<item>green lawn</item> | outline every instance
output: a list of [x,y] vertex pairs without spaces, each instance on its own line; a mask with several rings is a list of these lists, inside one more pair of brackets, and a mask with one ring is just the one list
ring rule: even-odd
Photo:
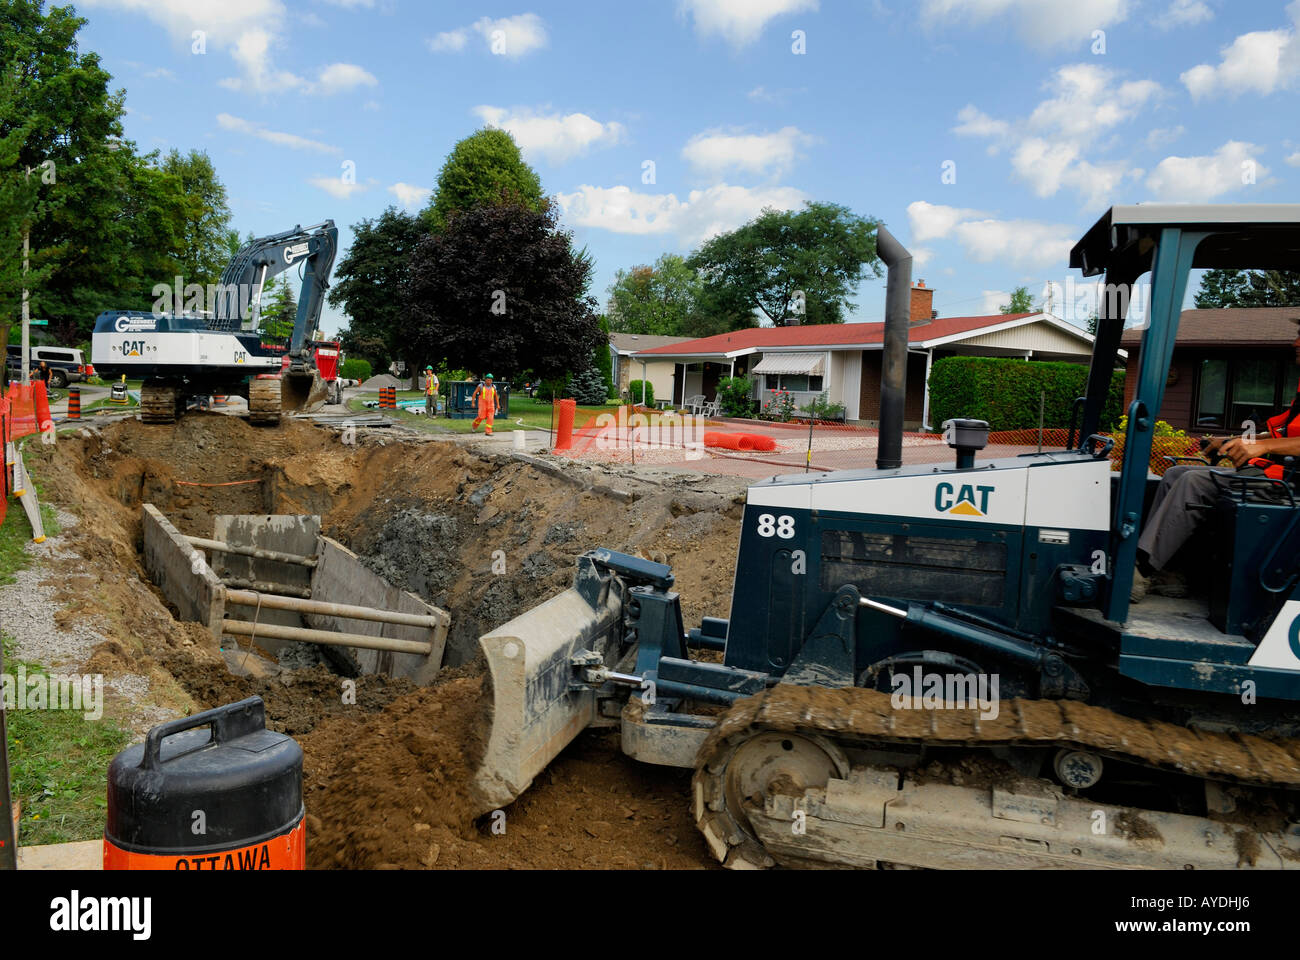
[[[94,839],[104,830],[106,775],[109,762],[131,739],[131,734],[109,719],[90,720],[80,710],[6,710],[12,800],[22,802],[19,844],[30,845]],[[24,548],[33,534],[21,502],[10,500],[4,522],[0,524],[0,583],[14,583],[14,574],[32,561]],[[15,679],[21,662],[28,678],[49,673],[42,664],[14,659],[12,635],[0,633],[4,648],[4,674]],[[59,533],[53,506],[42,502],[42,520],[48,537]],[[39,500],[41,484],[33,478]],[[36,458],[27,457],[29,468]]]
[[[494,432],[521,429],[549,429],[552,424],[552,404],[524,397],[512,397],[510,401],[510,413],[496,418],[494,424]],[[377,393],[357,396],[349,401],[349,408],[359,412],[381,412],[385,415],[402,421],[407,424],[435,432],[470,433],[472,420],[450,419],[442,416],[431,422],[422,413],[416,414],[399,409],[395,411],[380,411],[376,408],[366,408],[364,404],[369,400],[377,401],[378,397]],[[617,413],[618,404],[608,404],[603,406],[578,406],[575,422],[580,427],[588,418],[604,413]],[[422,398],[423,394],[417,391],[398,391],[398,400]],[[480,434],[484,430],[480,424]]]

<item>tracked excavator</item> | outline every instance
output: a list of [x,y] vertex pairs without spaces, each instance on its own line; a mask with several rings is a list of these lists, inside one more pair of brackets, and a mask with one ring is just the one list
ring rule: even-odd
[[[807,866],[906,868],[1300,868],[1300,507],[1287,463],[1283,480],[1217,470],[1218,501],[1206,512],[1194,560],[1211,585],[1199,595],[1129,604],[1139,535],[1157,482],[1148,461],[1190,272],[1194,268],[1300,268],[1300,205],[1115,206],[1073,247],[1071,265],[1105,286],[1089,376],[1066,450],[978,461],[988,424],[956,420],[946,431],[956,459],[947,466],[901,464],[911,256],[881,227],[877,248],[889,268],[877,468],[771,478],[748,488],[729,618],[710,618],[686,632],[670,567],[597,548],[578,558],[574,587],[480,638],[492,681],[493,726],[475,782],[484,812],[510,803],[580,730],[618,727],[624,753],[641,761],[693,769],[691,809],[712,853],[729,867]],[[1102,420],[1133,285],[1149,273],[1151,290],[1119,470]]]
[[[108,377],[143,378],[140,412],[145,423],[174,423],[185,411],[191,398],[220,394],[243,397],[247,402],[251,424],[278,425],[282,411],[302,409],[327,399],[328,390],[317,369],[311,336],[319,320],[337,248],[338,232],[332,219],[315,225],[255,239],[238,251],[226,267],[211,299],[213,309],[206,315],[181,311],[184,290],[176,290],[171,311],[109,310],[98,316],[92,337],[92,358],[97,371]],[[266,281],[295,266],[300,270],[301,283],[294,326],[287,346],[267,344],[259,333],[262,294]]]

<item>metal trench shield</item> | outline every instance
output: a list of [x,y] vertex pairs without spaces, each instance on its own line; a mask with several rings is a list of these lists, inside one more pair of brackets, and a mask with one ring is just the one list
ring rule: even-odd
[[573,654],[591,647],[620,624],[623,606],[622,588],[616,578],[601,574],[586,557],[580,558],[576,585],[480,638],[479,643],[486,658],[493,688],[493,715],[490,738],[474,782],[484,813],[510,803],[530,785],[534,777],[596,717],[596,691],[574,683]]

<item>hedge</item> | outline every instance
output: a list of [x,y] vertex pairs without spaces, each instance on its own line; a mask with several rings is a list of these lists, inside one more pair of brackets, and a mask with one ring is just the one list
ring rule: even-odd
[[368,360],[361,358],[348,358],[343,361],[339,371],[339,376],[344,379],[353,379],[361,381],[368,380],[372,374],[372,367]]
[[653,383],[647,380],[631,380],[628,389],[630,403],[642,405],[644,383],[644,401],[646,406],[653,406],[655,401]]
[[[946,420],[963,417],[988,421],[992,431],[1031,429],[1039,427],[1040,397],[1044,392],[1043,425],[1048,428],[1068,428],[1074,399],[1085,394],[1089,366],[1065,362],[1043,362],[1012,359],[969,357],[949,357],[934,363],[929,380],[931,420],[936,429]],[[1110,430],[1122,414],[1124,371],[1118,370],[1113,374],[1107,403],[1103,410],[1101,429]]]

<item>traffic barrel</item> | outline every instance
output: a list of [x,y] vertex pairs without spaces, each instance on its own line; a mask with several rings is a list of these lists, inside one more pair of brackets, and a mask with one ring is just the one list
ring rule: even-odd
[[117,755],[109,767],[103,865],[105,870],[300,870],[306,867],[305,811],[302,794],[302,750],[291,737],[265,729],[265,708],[262,699],[254,697],[151,728],[143,744],[133,745]]
[[576,401],[572,399],[558,400],[557,434],[554,450],[569,450],[572,446],[572,436],[576,411]]
[[79,387],[73,386],[69,387],[67,407],[67,419],[81,419],[81,399]]

